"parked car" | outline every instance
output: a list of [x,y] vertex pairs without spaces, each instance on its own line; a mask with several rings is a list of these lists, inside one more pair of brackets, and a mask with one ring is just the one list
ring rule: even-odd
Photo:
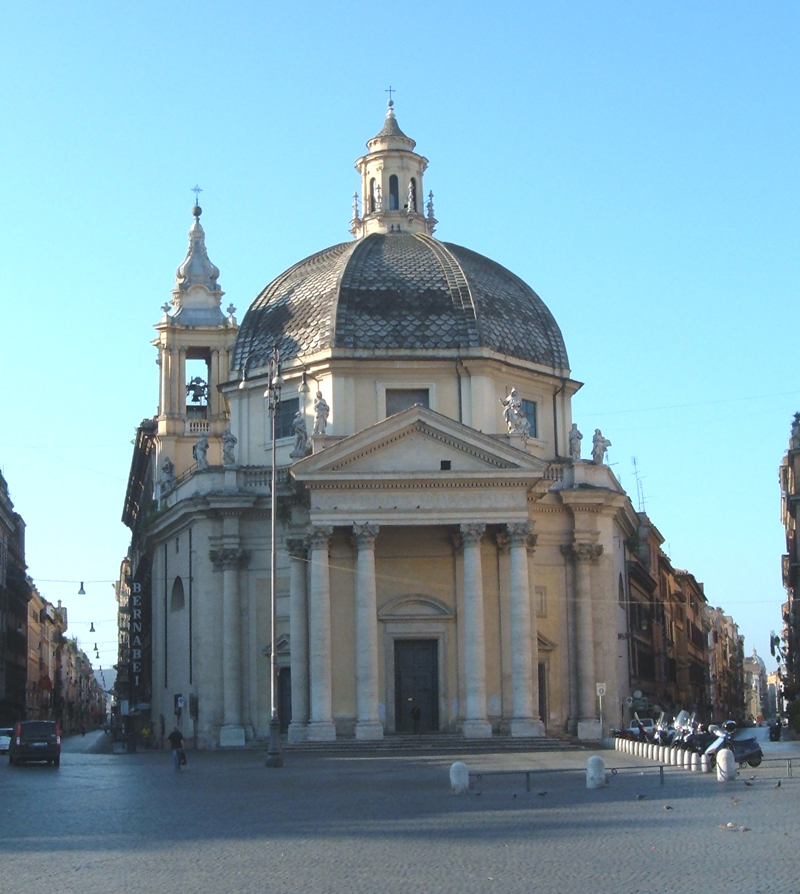
[[13,728],[10,727],[6,728],[0,728],[0,753],[8,751],[13,732]]
[[641,726],[647,734],[652,734],[655,729],[655,723],[653,719],[646,717],[632,720],[630,724],[629,729],[634,732],[639,732]]
[[53,721],[32,720],[16,722],[8,750],[9,762],[13,767],[29,761],[45,761],[56,766],[60,765],[61,741],[61,735],[57,723]]

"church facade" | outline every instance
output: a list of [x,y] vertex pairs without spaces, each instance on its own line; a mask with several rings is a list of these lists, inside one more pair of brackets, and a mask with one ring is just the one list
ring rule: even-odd
[[[353,238],[301,261],[267,285],[238,324],[232,305],[223,312],[218,270],[209,260],[198,206],[172,297],[156,327],[160,383],[158,414],[139,427],[123,517],[133,532],[128,583],[137,600],[139,628],[129,631],[130,699],[171,727],[177,714],[185,736],[204,749],[241,744],[268,734],[273,696],[290,741],[376,738],[415,731],[459,732],[466,737],[572,735],[595,741],[623,720],[629,691],[627,546],[634,540],[640,519],[603,458],[608,442],[596,431],[591,459],[581,458],[580,433],[572,422],[571,399],[577,389],[558,324],[537,294],[514,274],[476,252],[436,239],[432,194],[422,191],[427,162],[399,127],[391,102],[384,124],[356,165],[361,182],[349,227]],[[278,673],[272,692],[272,641]],[[271,495],[274,444],[276,491]]]

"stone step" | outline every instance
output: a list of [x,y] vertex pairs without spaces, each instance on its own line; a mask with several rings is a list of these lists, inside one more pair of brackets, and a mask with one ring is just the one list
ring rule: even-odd
[[305,742],[293,744],[284,741],[281,746],[285,753],[341,755],[386,755],[498,753],[534,752],[576,750],[581,747],[568,740],[548,737],[531,737],[519,738],[498,735],[483,739],[468,739],[456,734],[423,734],[418,736],[412,735],[388,735],[379,740],[357,740],[353,738],[342,738],[329,742]]

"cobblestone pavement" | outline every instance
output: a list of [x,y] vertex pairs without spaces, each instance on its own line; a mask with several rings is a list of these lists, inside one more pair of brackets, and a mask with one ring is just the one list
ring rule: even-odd
[[[797,810],[800,805],[800,743],[764,745],[767,759],[758,769],[743,770],[737,782],[719,784],[714,777],[668,767],[662,787],[656,764],[613,751],[601,752],[608,768],[619,769],[604,789],[588,792],[582,770],[593,751],[461,757],[472,770],[537,768],[528,794],[523,775],[484,776],[481,793],[452,796],[449,785],[450,758],[333,758],[288,755],[283,769],[265,769],[263,752],[252,750],[190,754],[187,768],[175,773],[168,752],[102,754],[101,732],[66,741],[60,769],[33,765],[14,769],[0,762],[0,875],[5,889],[34,894],[104,894],[150,892],[274,894],[354,894],[520,892],[615,894],[682,892],[700,887],[733,892],[799,892]],[[792,760],[796,778],[787,778],[787,758]]]

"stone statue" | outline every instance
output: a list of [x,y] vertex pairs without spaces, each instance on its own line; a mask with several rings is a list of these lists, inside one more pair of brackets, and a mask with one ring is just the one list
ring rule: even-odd
[[201,434],[198,440],[193,447],[193,455],[199,470],[205,470],[209,468],[209,462],[207,456],[209,446],[209,442],[205,434]]
[[329,415],[330,409],[323,396],[321,391],[317,391],[314,401],[314,408],[315,418],[313,431],[313,435],[326,435],[327,420]]
[[580,460],[581,456],[581,442],[583,437],[581,432],[577,429],[577,424],[573,423],[570,431],[568,435],[568,446],[570,458],[574,461]]
[[611,446],[611,442],[603,436],[600,429],[596,429],[593,437],[592,454],[592,461],[596,464],[602,464],[607,450]]
[[412,213],[416,211],[416,199],[413,181],[409,181],[408,189],[407,194],[407,213]]
[[165,457],[161,465],[161,480],[160,485],[161,495],[163,496],[174,487],[175,481],[175,467],[169,457]]
[[231,466],[235,464],[235,460],[234,449],[238,439],[233,435],[230,429],[226,429],[222,436],[223,448],[223,466]]
[[530,435],[530,424],[528,419],[521,413],[522,401],[518,394],[516,388],[512,388],[508,396],[499,402],[503,405],[503,416],[506,422],[509,434],[518,434],[522,435],[523,443],[527,443],[527,439]]
[[294,447],[290,454],[291,458],[306,457],[310,451],[309,438],[306,423],[302,412],[298,411],[293,419],[292,428],[295,438]]

